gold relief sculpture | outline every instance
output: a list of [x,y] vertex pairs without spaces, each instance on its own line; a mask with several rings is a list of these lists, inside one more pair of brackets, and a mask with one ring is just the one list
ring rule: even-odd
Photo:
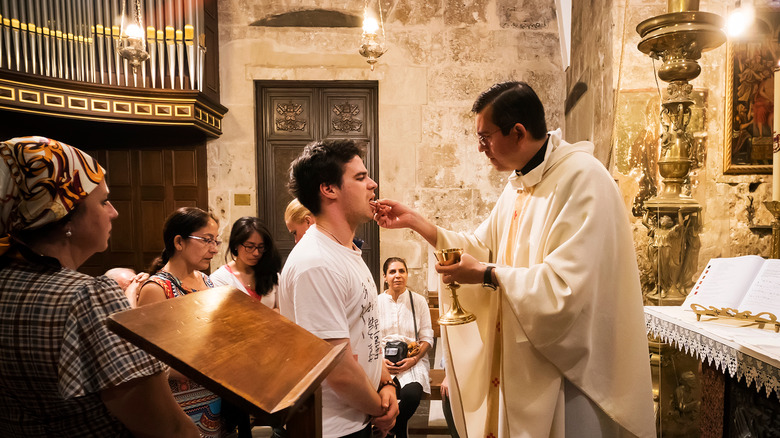
[[652,215],[648,211],[643,218],[643,224],[647,227],[650,238],[650,243],[647,248],[647,255],[657,280],[651,289],[643,290],[645,301],[656,304],[662,302],[683,302],[689,289],[695,282],[693,277],[696,272],[698,256],[701,244],[699,236],[700,227],[698,213],[683,214],[681,210],[675,218],[668,214]]
[[298,120],[298,116],[303,113],[303,105],[290,102],[288,103],[278,103],[276,107],[276,112],[283,117],[275,119],[275,126],[277,130],[290,132],[297,131],[303,131],[306,126],[306,120]]
[[[658,194],[659,178],[657,164],[664,129],[659,116],[662,109],[658,90],[646,89],[619,91],[616,119],[616,129],[615,158],[616,170],[623,175],[629,176],[637,181],[639,189],[633,200],[632,213],[635,217],[642,217],[645,212],[644,202]],[[699,169],[706,159],[706,109],[708,92],[702,89],[693,89],[691,96],[694,102],[690,109],[690,119],[687,129],[692,132],[693,141],[691,146],[692,170]],[[690,193],[690,177],[684,184],[683,193]]]
[[353,105],[348,102],[344,102],[343,104],[334,104],[332,111],[335,115],[332,124],[333,130],[347,133],[350,132],[359,132],[362,128],[364,122],[356,117],[360,114],[360,110],[357,105]]

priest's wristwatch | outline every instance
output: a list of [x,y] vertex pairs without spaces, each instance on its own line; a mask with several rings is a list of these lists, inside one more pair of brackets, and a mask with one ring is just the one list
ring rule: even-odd
[[497,289],[497,285],[495,285],[493,281],[492,272],[495,268],[495,266],[489,265],[488,265],[484,273],[483,281],[482,286],[485,287],[495,290]]

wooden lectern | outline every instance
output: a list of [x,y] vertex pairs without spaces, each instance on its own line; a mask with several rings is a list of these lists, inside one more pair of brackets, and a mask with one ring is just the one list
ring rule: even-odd
[[232,287],[223,286],[114,314],[108,318],[107,325],[111,330],[255,417],[255,424],[272,425],[286,424],[291,438],[321,437],[321,398],[319,386],[344,353],[345,345],[334,346],[310,333],[254,299]]

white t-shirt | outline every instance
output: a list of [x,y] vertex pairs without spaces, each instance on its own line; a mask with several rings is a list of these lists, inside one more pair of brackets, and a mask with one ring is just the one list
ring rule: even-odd
[[[322,339],[349,339],[350,345],[357,361],[374,387],[378,387],[380,381],[383,361],[380,348],[380,336],[376,287],[369,269],[361,257],[361,252],[343,247],[321,232],[313,224],[289,255],[281,274],[279,301],[281,314]],[[338,437],[358,431],[365,427],[369,420],[366,413],[346,405],[326,382],[322,383],[322,395],[323,438]]]
[[215,286],[221,286],[226,285],[233,286],[251,297],[260,299],[261,302],[268,307],[273,308],[277,307],[277,286],[274,286],[269,293],[264,296],[258,295],[255,290],[250,293],[244,285],[225,264],[216,271],[209,276],[209,277]]

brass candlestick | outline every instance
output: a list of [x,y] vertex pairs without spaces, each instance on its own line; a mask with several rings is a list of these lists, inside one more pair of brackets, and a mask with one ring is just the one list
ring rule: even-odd
[[[465,324],[476,320],[476,316],[472,313],[464,310],[460,305],[456,291],[461,286],[456,282],[452,282],[447,285],[451,293],[452,302],[448,311],[438,319],[439,324],[444,325],[456,325]],[[449,266],[460,262],[463,249],[457,248],[436,250],[434,254],[438,262],[443,266]]]

